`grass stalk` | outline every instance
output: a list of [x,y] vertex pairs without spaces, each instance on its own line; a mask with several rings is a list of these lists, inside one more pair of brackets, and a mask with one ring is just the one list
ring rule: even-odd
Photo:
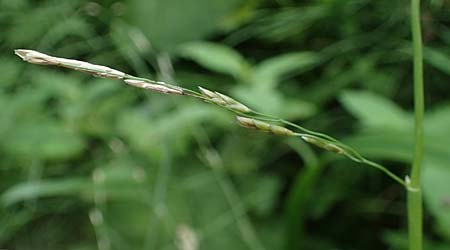
[[423,68],[422,41],[420,17],[420,0],[411,0],[411,26],[413,45],[413,60],[414,82],[414,100],[415,122],[415,129],[414,136],[415,140],[414,153],[414,157],[410,177],[407,181],[407,198],[408,220],[409,248],[411,250],[422,250],[422,233],[423,235],[422,222],[423,218],[422,211],[421,173],[424,152],[424,130],[423,126],[424,110],[424,91]]

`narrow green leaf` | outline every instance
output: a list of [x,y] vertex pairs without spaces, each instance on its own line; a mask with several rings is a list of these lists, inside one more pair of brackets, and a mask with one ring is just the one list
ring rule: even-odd
[[320,56],[313,52],[300,52],[296,53],[289,53],[274,57],[268,59],[259,64],[255,69],[255,75],[254,73],[253,83],[259,85],[265,85],[272,86],[277,83],[289,74],[293,75],[297,75],[307,70],[312,68],[318,64],[321,60]]
[[392,101],[383,97],[367,91],[346,91],[340,95],[340,101],[347,110],[361,121],[363,125],[375,127],[382,127],[401,128],[401,129],[410,127],[410,115],[404,111]]
[[424,60],[431,65],[445,73],[450,75],[450,57],[447,55],[441,50],[431,48],[427,47],[429,48],[424,48]]
[[448,160],[444,160],[440,165],[432,162],[426,162],[424,167],[423,180],[424,197],[427,207],[436,220],[439,232],[448,239],[450,239],[450,173],[450,169],[448,166]]
[[65,178],[67,179],[49,180],[44,180],[29,182],[20,183],[16,185],[5,191],[1,197],[2,202],[7,205],[26,200],[30,199],[54,196],[79,195],[83,191],[87,190],[91,187],[90,184],[90,180],[81,178]]
[[160,50],[173,52],[179,44],[199,40],[219,29],[221,22],[231,15],[241,2],[241,0],[198,0],[194,2],[189,1],[169,0],[131,0],[127,5],[127,18],[131,24],[139,28],[146,35],[153,47]]
[[450,134],[448,133],[450,125],[450,105],[445,105],[431,111],[426,114],[425,127],[427,133],[432,134],[437,134],[441,136],[446,136],[450,137]]
[[224,45],[207,42],[193,42],[182,45],[179,50],[179,54],[184,57],[192,60],[196,62],[202,66],[210,70],[217,72],[231,75],[237,78],[241,77],[248,70],[250,66],[240,54],[236,51],[231,48]]

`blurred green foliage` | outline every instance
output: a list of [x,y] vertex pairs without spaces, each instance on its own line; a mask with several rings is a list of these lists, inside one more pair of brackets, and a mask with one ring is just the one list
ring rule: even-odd
[[[130,73],[194,88],[199,85],[229,94],[255,109],[280,116],[343,139],[369,157],[383,162],[400,175],[407,175],[412,152],[412,83],[408,1],[332,0],[301,1],[281,0],[185,1],[181,0],[75,1],[0,0],[1,47],[0,102],[0,174],[0,249],[101,249],[176,249],[183,250],[206,249],[406,249],[404,190],[378,172],[312,148],[296,139],[289,140],[242,129],[233,124],[231,115],[210,105],[185,98],[164,96],[128,87],[118,81],[94,78],[75,72],[25,64],[12,54],[14,48],[28,48],[63,57],[74,58],[105,65]],[[450,107],[448,87],[450,76],[450,3],[445,0],[424,1],[422,18],[424,30],[427,114],[426,119],[426,154],[424,178],[426,249],[450,249]]]

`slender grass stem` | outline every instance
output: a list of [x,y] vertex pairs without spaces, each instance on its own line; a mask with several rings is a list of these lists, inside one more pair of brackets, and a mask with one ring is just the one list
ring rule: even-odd
[[424,151],[424,131],[423,127],[424,107],[424,91],[423,68],[422,41],[420,17],[420,0],[411,0],[411,26],[413,45],[413,53],[414,57],[413,61],[414,81],[414,100],[415,122],[415,133],[414,131],[415,141],[414,156],[411,173],[411,177],[407,181],[408,186],[407,191],[408,226],[409,238],[409,250],[422,250],[422,237],[423,232],[422,225],[422,204],[421,181],[421,173]]

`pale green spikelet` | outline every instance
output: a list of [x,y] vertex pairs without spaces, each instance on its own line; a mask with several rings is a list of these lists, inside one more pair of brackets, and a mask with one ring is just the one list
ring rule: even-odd
[[217,95],[213,92],[209,90],[202,87],[198,87],[199,91],[201,92],[203,96],[211,99],[216,98],[217,98]]
[[342,154],[344,153],[344,149],[333,143],[319,138],[307,135],[304,135],[300,137],[305,141],[309,143],[324,149],[331,152],[338,154]]
[[238,112],[247,113],[251,112],[251,109],[246,106],[243,104],[230,97],[225,95],[218,92],[214,92],[201,87],[199,87],[199,90],[206,99],[211,102],[225,107]]
[[264,132],[271,133],[276,135],[289,136],[294,136],[295,134],[294,132],[286,128],[276,125],[270,124],[265,122],[250,118],[239,116],[237,116],[236,119],[239,125],[244,126],[242,127],[249,128],[259,130]]

